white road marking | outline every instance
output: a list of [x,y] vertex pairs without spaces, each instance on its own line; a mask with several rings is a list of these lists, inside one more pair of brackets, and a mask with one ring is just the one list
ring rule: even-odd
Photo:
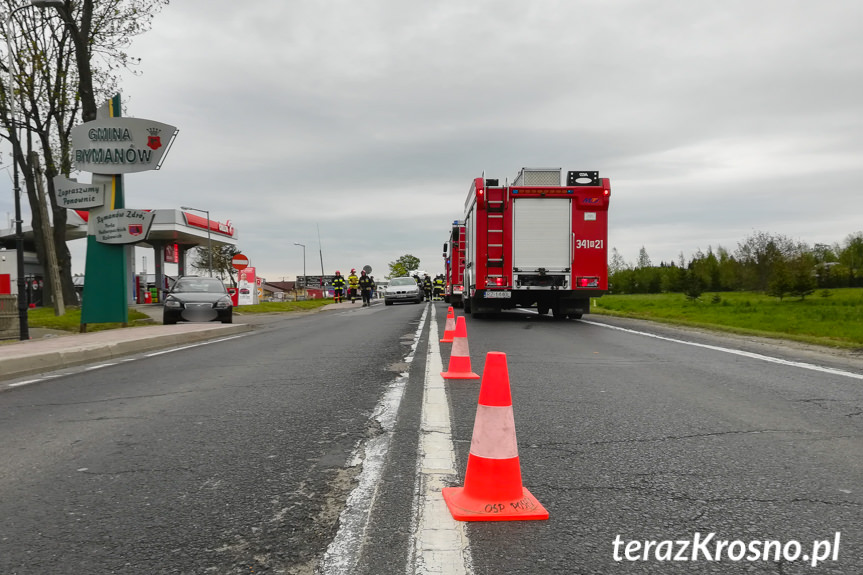
[[152,357],[184,350],[206,345],[223,342],[247,336],[248,334],[242,334],[238,335],[212,340],[205,341],[185,346],[158,351],[144,354],[144,357]]
[[117,362],[113,362],[109,363],[106,363],[93,365],[84,367],[83,370],[86,371],[94,370],[115,365],[117,365]]
[[586,320],[579,320],[583,323],[653,338],[670,342],[713,350],[768,362],[850,378],[863,380],[863,374],[856,373],[809,363],[786,360],[761,354],[706,344],[698,343],[659,335]]
[[60,374],[54,374],[9,384],[6,386],[10,388],[23,386],[59,377],[62,375],[71,375],[127,362],[136,361],[143,357],[147,358],[210,344],[217,343],[248,336],[249,332],[237,335],[208,341],[204,341],[186,346],[148,353],[137,356],[117,359],[115,362],[85,366]]
[[38,378],[36,379],[32,379],[14,383],[10,384],[7,385],[7,387],[13,388],[43,381],[49,378]]
[[455,520],[447,508],[441,492],[442,488],[452,484],[457,475],[451,432],[451,422],[444,381],[440,374],[443,370],[437,331],[436,320],[432,312],[427,356],[418,455],[413,518],[411,529],[414,539],[406,574],[451,575],[470,575],[473,571],[469,543],[463,523]]
[[[348,497],[346,505],[340,516],[337,534],[329,545],[321,563],[321,572],[325,575],[348,575],[353,573],[364,543],[364,535],[377,494],[377,487],[381,479],[399,407],[409,376],[409,372],[402,372],[390,386],[377,405],[372,417],[380,423],[383,432],[364,444],[359,445],[348,463],[349,467],[362,464],[362,470],[357,478],[358,484]],[[403,361],[409,365],[412,361],[429,311],[427,307],[422,315],[410,350]]]

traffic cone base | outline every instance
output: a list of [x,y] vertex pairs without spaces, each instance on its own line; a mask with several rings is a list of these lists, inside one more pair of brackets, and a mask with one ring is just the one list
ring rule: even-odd
[[442,489],[443,496],[449,510],[454,519],[462,521],[500,521],[523,520],[545,520],[549,518],[549,513],[526,488],[522,487],[522,497],[517,499],[501,500],[478,499],[467,496],[463,487],[447,487]]

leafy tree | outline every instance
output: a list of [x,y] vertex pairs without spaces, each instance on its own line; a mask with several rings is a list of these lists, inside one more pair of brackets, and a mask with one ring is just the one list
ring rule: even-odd
[[703,283],[697,273],[690,269],[686,270],[683,278],[684,294],[688,299],[693,301],[699,298],[703,292]]
[[729,252],[724,248],[720,246],[717,249],[719,281],[721,291],[731,291],[736,289],[740,289],[739,273],[739,264]]
[[863,264],[863,232],[857,232],[846,237],[844,244],[839,255],[839,261],[848,268],[849,278],[848,287],[856,287],[860,282],[860,276],[859,271]]
[[781,300],[792,290],[793,284],[793,280],[787,265],[784,261],[779,261],[774,264],[772,272],[766,292],[768,295],[779,298]]
[[612,248],[611,260],[608,267],[609,274],[613,276],[616,273],[626,269],[629,267],[617,249],[618,248]]
[[791,284],[790,293],[802,300],[808,295],[813,294],[817,286],[817,280],[815,274],[815,256],[810,253],[803,253],[793,260],[790,265],[791,271]]
[[646,248],[643,245],[640,250],[636,267],[640,269],[648,268],[652,267],[652,264]]
[[780,235],[774,235],[764,232],[756,232],[739,244],[736,256],[742,267],[741,277],[744,289],[767,291],[774,267],[780,262],[788,261],[799,253],[801,246],[786,236]]
[[[213,246],[212,253],[212,257],[213,275],[220,278],[224,281],[228,280],[233,287],[237,286],[236,276],[237,270],[233,268],[232,261],[235,255],[242,253],[236,246],[230,245]],[[205,246],[197,246],[193,252],[193,258],[188,265],[202,273],[209,273],[209,249]]]
[[388,263],[390,272],[386,279],[397,277],[409,276],[411,272],[417,270],[420,264],[420,260],[411,254],[405,254],[393,262]]

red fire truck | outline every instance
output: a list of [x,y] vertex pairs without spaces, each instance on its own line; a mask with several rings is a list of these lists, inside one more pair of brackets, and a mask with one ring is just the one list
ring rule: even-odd
[[465,241],[465,225],[463,221],[455,220],[452,225],[450,236],[448,240],[443,246],[443,254],[445,269],[444,301],[451,304],[455,307],[461,307],[463,303],[465,252],[466,248]]
[[595,171],[567,171],[565,186],[561,183],[562,169],[522,169],[513,182],[502,185],[495,179],[477,178],[473,181],[465,203],[466,240],[464,309],[466,313],[483,314],[518,307],[536,307],[540,315],[551,311],[555,318],[579,318],[589,311],[590,298],[598,297],[607,291],[607,216],[610,197],[610,182]]

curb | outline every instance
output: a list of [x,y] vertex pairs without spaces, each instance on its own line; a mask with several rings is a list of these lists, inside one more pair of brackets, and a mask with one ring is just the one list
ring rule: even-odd
[[[255,326],[244,324],[209,326],[205,329],[185,330],[174,333],[153,333],[132,339],[98,342],[74,343],[68,338],[62,338],[70,345],[61,349],[47,350],[19,350],[25,352],[15,357],[0,358],[0,372],[3,380],[52,371],[68,367],[117,358],[180,345],[185,345],[253,331]],[[145,328],[131,328],[137,330]]]

